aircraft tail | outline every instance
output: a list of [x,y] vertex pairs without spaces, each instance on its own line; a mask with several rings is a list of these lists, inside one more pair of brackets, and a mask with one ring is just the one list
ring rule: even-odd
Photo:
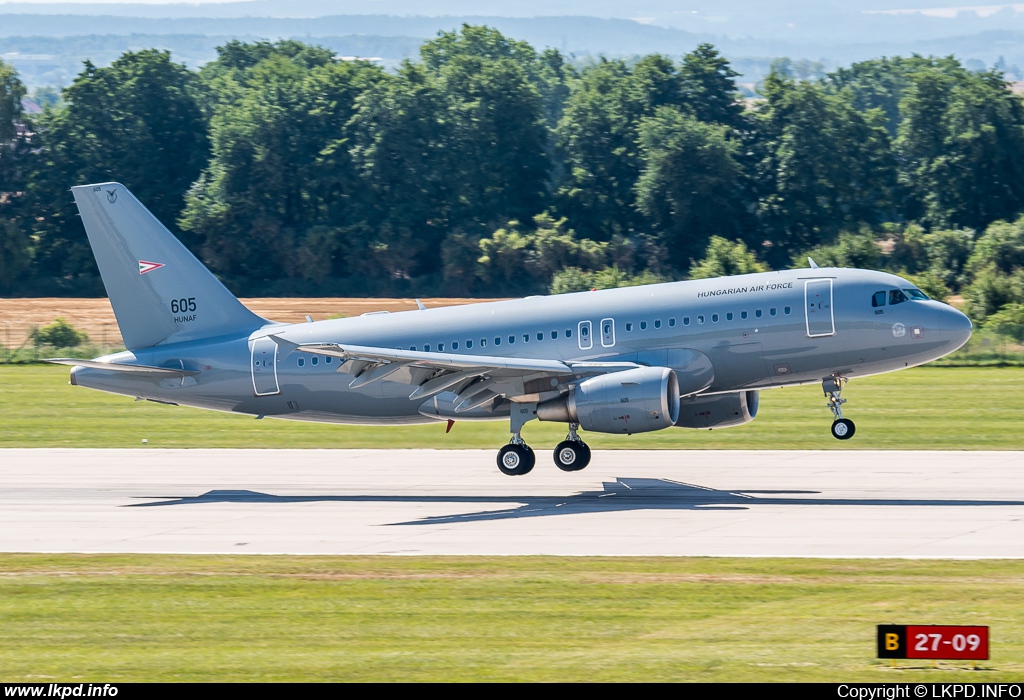
[[120,183],[105,183],[73,187],[72,191],[127,349],[137,349],[156,345],[253,331],[268,322],[247,309],[166,227]]

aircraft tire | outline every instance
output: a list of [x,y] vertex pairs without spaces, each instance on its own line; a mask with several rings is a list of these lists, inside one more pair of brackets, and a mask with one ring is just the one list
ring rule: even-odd
[[500,471],[504,474],[510,476],[526,475],[535,467],[536,456],[532,449],[524,444],[508,444],[500,449],[497,458],[497,464]]
[[591,451],[589,447],[581,441],[574,441],[569,440],[559,443],[556,447],[553,454],[555,464],[561,471],[572,472],[583,470],[589,464],[591,457]]
[[855,433],[855,425],[852,420],[846,419],[839,419],[834,421],[831,428],[831,433],[836,439],[845,440],[852,438]]

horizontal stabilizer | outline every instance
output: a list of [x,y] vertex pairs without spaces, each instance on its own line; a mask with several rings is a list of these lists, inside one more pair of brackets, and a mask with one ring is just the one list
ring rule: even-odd
[[53,358],[44,360],[50,363],[83,367],[108,371],[165,377],[184,377],[197,375],[201,372],[178,368],[156,367],[152,366],[123,364],[98,361],[83,360],[72,358]]

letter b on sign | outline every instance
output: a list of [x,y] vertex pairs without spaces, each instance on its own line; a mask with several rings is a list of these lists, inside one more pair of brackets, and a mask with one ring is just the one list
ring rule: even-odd
[[901,625],[877,625],[877,658],[906,658],[906,627]]

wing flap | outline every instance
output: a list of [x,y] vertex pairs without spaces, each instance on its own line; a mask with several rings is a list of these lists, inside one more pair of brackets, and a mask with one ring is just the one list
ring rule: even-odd
[[574,373],[573,369],[562,361],[554,360],[504,357],[401,350],[373,347],[324,343],[322,344],[302,344],[296,347],[296,351],[313,354],[333,356],[348,360],[366,361],[373,364],[398,363],[450,370],[510,370],[516,372],[539,372],[560,375],[570,375]]

